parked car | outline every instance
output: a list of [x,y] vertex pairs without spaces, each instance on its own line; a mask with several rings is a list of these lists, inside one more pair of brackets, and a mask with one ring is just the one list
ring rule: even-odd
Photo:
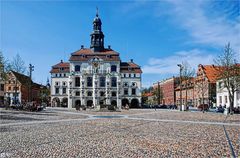
[[200,104],[197,108],[199,109],[197,110],[204,111],[202,110],[207,111],[209,108],[208,104]]
[[234,115],[235,114],[240,114],[240,107],[237,107],[233,108]]
[[217,107],[215,111],[219,113],[223,113],[225,109],[221,106],[220,106],[218,107]]

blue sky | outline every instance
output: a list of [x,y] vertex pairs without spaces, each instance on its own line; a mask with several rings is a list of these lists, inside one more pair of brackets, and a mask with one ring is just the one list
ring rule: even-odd
[[98,6],[100,15],[103,25],[103,31],[105,35],[105,46],[110,45],[113,49],[121,54],[122,61],[127,61],[132,59],[142,67],[143,73],[142,78],[143,86],[150,86],[153,82],[179,74],[177,64],[187,60],[192,67],[196,68],[198,64],[214,64],[213,59],[221,53],[224,46],[229,41],[233,48],[239,55],[240,45],[240,32],[239,1],[229,0],[222,1],[220,0],[198,0],[194,1],[186,0],[161,0],[159,1],[1,1],[0,16],[0,49],[3,53],[5,57],[11,60],[17,53],[23,58],[26,64],[32,63],[35,67],[33,74],[33,78],[37,82],[45,84],[52,65],[58,63],[61,59],[67,61],[71,53],[79,49],[83,44],[86,48],[90,46],[90,34],[92,30],[92,22],[96,12],[96,6]]

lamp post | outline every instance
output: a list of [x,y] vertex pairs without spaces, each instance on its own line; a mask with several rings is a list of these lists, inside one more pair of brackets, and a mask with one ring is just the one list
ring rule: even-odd
[[29,64],[29,68],[30,76],[29,75],[30,79],[29,88],[29,92],[28,95],[29,93],[28,99],[29,97],[29,102],[33,101],[32,100],[32,71],[34,71],[34,66],[31,64]]
[[177,65],[180,69],[180,111],[182,111],[181,107],[182,105],[182,75],[183,65],[181,64],[177,64]]
[[160,99],[161,101],[160,94],[160,82],[158,80],[157,84],[158,82],[158,105],[160,105]]

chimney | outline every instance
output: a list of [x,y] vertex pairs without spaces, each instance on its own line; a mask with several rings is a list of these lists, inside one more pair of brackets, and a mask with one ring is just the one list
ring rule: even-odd
[[131,60],[129,61],[133,63],[133,59],[129,59]]
[[81,49],[84,49],[84,45],[81,45]]
[[111,49],[111,45],[108,45],[108,49]]

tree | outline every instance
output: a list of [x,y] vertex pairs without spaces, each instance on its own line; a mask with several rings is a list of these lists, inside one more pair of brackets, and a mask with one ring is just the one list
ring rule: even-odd
[[11,70],[15,71],[16,72],[24,74],[26,72],[26,68],[25,63],[22,59],[18,53],[13,59],[10,64],[11,66]]
[[0,50],[0,77],[3,81],[3,79],[6,79],[7,75],[6,74],[11,68],[10,64],[9,64],[8,60],[5,59],[2,52]]
[[237,55],[233,50],[230,45],[230,43],[228,43],[225,47],[223,53],[220,55],[218,57],[215,61],[215,63],[219,66],[217,70],[218,70],[218,77],[224,84],[224,88],[226,88],[228,92],[228,94],[230,105],[230,113],[234,112],[233,111],[234,103],[234,96],[235,92],[240,91],[240,64],[237,63]]
[[186,90],[185,97],[185,106],[187,106],[188,100],[188,89],[192,86],[188,84],[192,83],[191,82],[191,81],[195,74],[195,71],[190,65],[187,61],[183,62],[182,63],[182,68],[183,66],[182,73],[182,82],[186,83],[185,84],[185,92]]
[[153,88],[152,90],[153,96],[153,101],[157,104],[161,103],[162,100],[163,102],[163,96],[164,98],[163,93],[163,91],[160,85],[160,82],[159,85],[157,88]]

